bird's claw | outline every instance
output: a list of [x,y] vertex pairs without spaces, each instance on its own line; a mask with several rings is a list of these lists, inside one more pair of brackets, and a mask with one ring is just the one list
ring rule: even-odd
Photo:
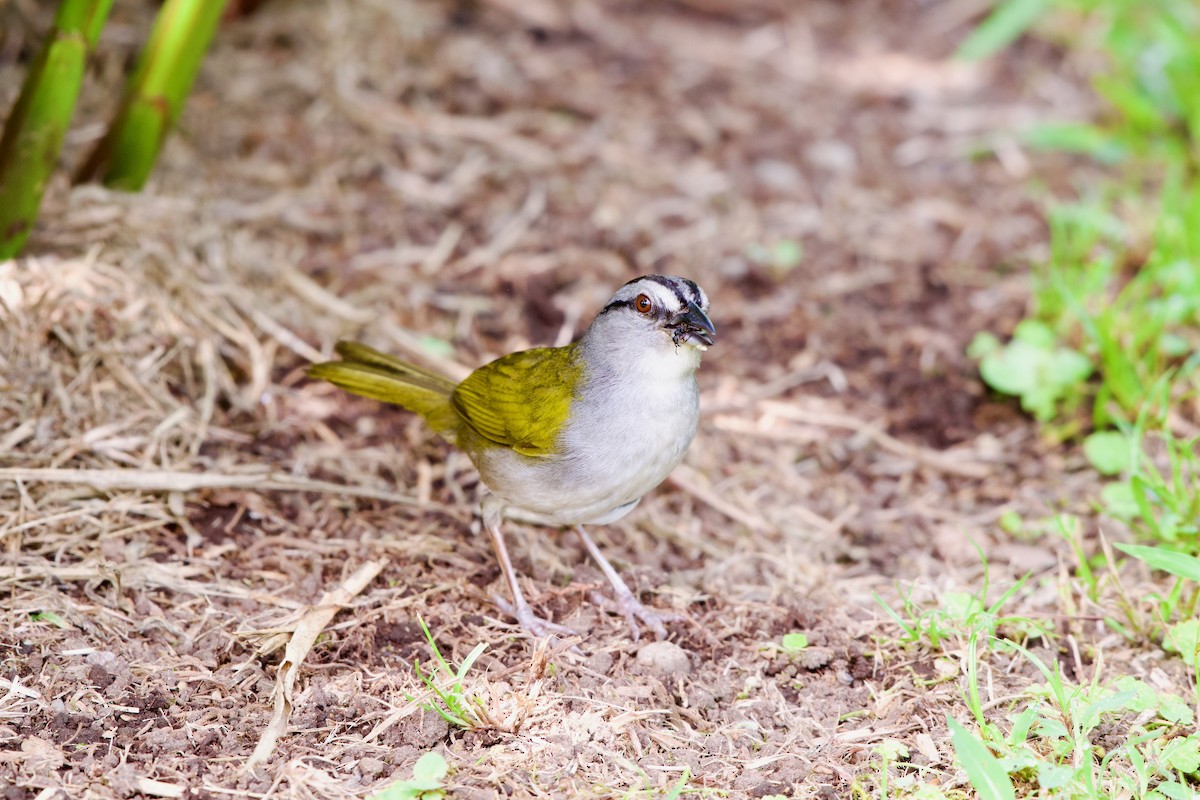
[[591,598],[594,603],[602,608],[622,615],[628,623],[633,641],[639,641],[641,633],[639,621],[653,632],[659,641],[667,638],[666,623],[685,620],[684,616],[671,612],[660,611],[646,606],[631,593],[619,592],[614,600],[597,592],[591,592]]
[[503,612],[515,618],[519,626],[528,633],[537,638],[572,637],[581,635],[570,627],[548,620],[537,615],[527,603],[511,603],[497,595],[493,595],[492,600]]

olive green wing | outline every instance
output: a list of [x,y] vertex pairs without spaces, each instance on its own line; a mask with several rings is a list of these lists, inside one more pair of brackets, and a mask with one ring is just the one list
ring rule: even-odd
[[453,404],[467,424],[484,438],[528,456],[549,456],[557,451],[558,438],[567,420],[574,393],[582,374],[582,365],[577,361],[574,346],[557,348],[537,348],[504,356],[476,370],[457,386],[452,397]]
[[344,360],[311,365],[307,371],[309,377],[325,380],[355,394],[402,406],[423,416],[433,430],[453,438],[459,424],[459,417],[450,399],[456,383],[445,377],[358,343],[340,341],[335,349]]

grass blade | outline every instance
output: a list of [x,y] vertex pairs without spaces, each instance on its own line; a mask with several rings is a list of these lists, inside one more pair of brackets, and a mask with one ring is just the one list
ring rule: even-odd
[[1010,778],[1000,763],[983,743],[952,718],[948,717],[947,721],[952,737],[952,741],[956,754],[966,773],[970,782],[982,800],[1015,800],[1015,791]]
[[1161,570],[1185,579],[1200,582],[1200,558],[1161,548],[1121,543],[1113,543],[1116,548],[1144,562],[1155,569]]
[[994,9],[989,17],[973,31],[959,47],[956,56],[963,59],[978,60],[991,56],[1010,44],[1028,30],[1038,18],[1042,16],[1047,6],[1047,0],[1002,0]]

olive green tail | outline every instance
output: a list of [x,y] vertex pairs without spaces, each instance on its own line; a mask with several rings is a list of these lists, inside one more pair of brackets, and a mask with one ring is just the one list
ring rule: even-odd
[[457,385],[448,378],[358,343],[342,341],[334,348],[343,360],[314,364],[307,369],[308,377],[324,380],[357,395],[401,406],[423,417],[432,429],[453,441],[462,421],[450,399]]

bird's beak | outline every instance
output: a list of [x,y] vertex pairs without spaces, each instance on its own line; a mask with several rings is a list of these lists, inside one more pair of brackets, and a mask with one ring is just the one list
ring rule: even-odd
[[703,310],[693,302],[689,301],[686,308],[678,314],[672,317],[668,325],[672,332],[673,341],[677,345],[683,341],[703,349],[714,344],[715,329],[712,322]]

